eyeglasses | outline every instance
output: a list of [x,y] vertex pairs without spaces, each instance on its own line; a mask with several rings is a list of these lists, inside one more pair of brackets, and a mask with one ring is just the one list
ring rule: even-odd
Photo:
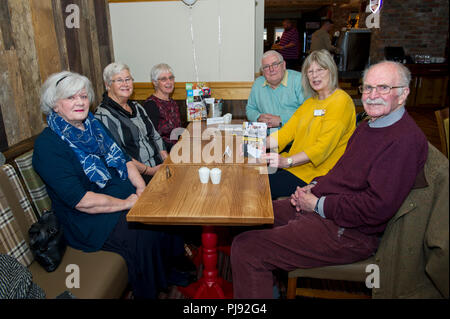
[[390,93],[391,89],[398,88],[403,88],[406,86],[396,86],[380,85],[374,86],[366,85],[362,85],[358,87],[361,94],[369,94],[374,90],[372,89],[376,89],[376,92],[380,94],[385,95]]
[[278,69],[279,67],[283,62],[282,60],[281,62],[277,62],[273,63],[270,65],[264,65],[262,68],[264,72],[265,72],[271,68],[274,70]]
[[175,76],[172,75],[172,76],[160,78],[159,77],[158,81],[165,82],[169,81],[167,80],[174,81],[175,77]]
[[120,79],[111,80],[111,82],[116,82],[120,84],[121,85],[125,83],[127,83],[127,84],[135,80],[132,78],[124,78],[126,79],[118,78]]
[[319,75],[320,76],[324,74],[327,70],[323,68],[318,68],[320,69],[313,70],[309,70],[307,71],[307,75],[310,77],[314,75],[315,74]]

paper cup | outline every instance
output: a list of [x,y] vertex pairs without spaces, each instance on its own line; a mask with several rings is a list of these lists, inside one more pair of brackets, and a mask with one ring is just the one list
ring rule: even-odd
[[209,168],[205,167],[201,167],[198,171],[199,172],[199,176],[201,183],[205,184],[208,183],[210,172]]
[[223,116],[224,122],[224,124],[230,124],[232,119],[232,114],[230,113],[228,113]]
[[221,170],[218,168],[214,168],[210,170],[210,174],[211,182],[214,184],[219,184],[221,179]]

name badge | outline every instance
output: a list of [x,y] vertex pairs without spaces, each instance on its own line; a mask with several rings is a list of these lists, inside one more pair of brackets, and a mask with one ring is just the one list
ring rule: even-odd
[[321,109],[323,110],[314,110],[314,116],[323,116],[325,114],[325,110]]

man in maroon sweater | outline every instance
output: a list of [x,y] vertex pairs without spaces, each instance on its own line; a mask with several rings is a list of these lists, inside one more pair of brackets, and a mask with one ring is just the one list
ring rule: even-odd
[[404,106],[409,92],[410,72],[406,67],[395,62],[385,61],[371,67],[364,73],[363,84],[360,88],[364,108],[369,117],[369,121],[360,124],[349,141],[345,152],[335,166],[327,175],[315,178],[308,186],[299,189],[288,199],[273,202],[275,219],[273,228],[244,232],[235,238],[232,245],[231,256],[233,275],[234,298],[273,298],[273,270],[280,269],[288,271],[298,268],[306,268],[337,264],[351,263],[368,258],[376,252],[380,238],[388,222],[398,210],[412,188],[419,172],[423,169],[428,151],[428,144],[425,136],[405,110]]

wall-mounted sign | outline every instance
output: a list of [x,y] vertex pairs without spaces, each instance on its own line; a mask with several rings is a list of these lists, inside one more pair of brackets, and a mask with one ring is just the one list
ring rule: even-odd
[[373,14],[375,14],[380,10],[382,6],[383,0],[370,0],[369,6],[370,10]]

